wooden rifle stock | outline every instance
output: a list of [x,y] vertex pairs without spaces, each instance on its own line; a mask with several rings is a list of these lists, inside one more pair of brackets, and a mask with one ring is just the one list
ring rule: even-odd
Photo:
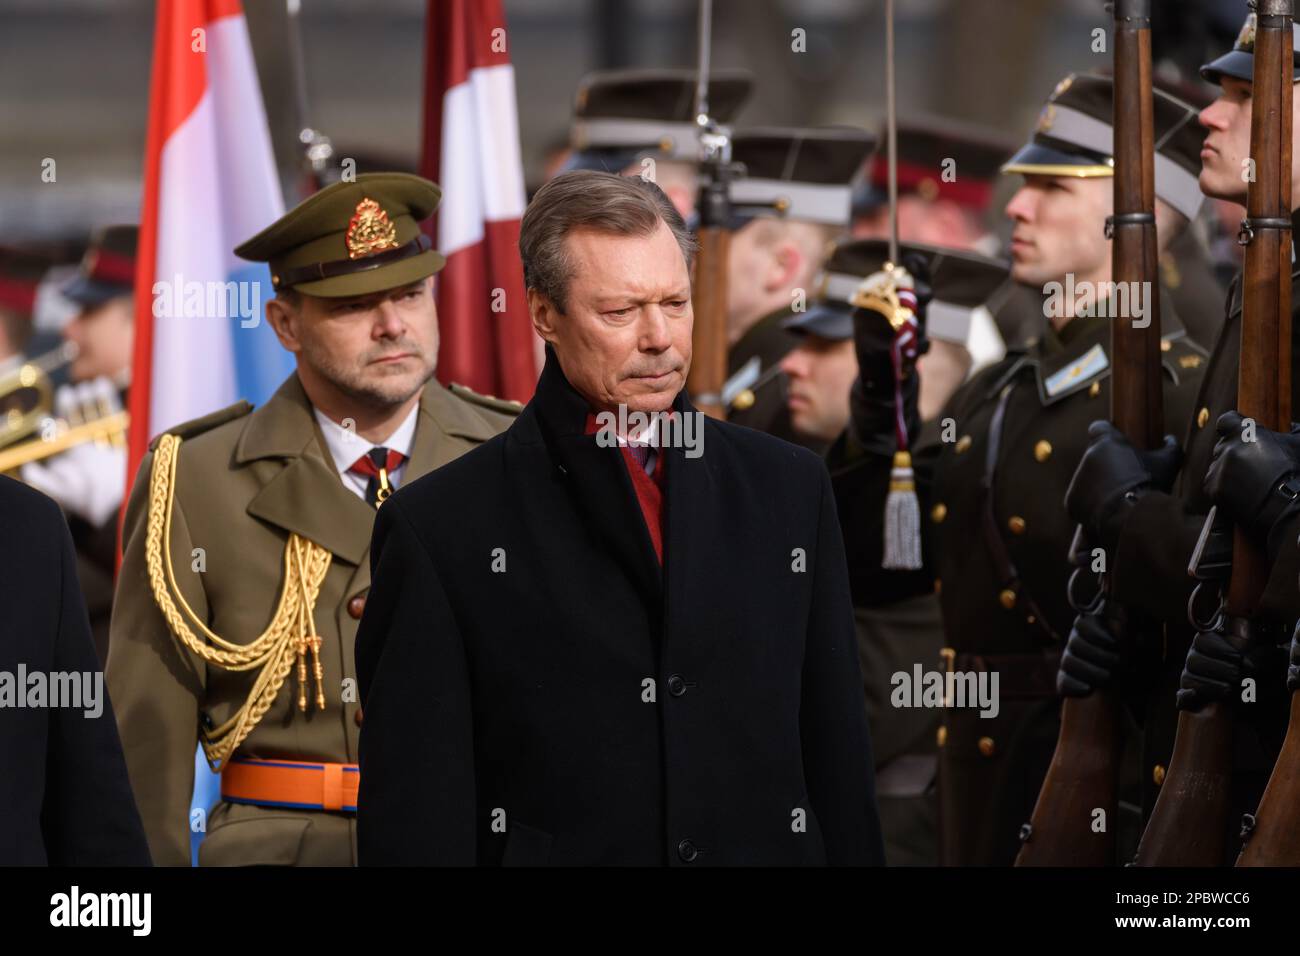
[[[1113,125],[1114,133],[1114,218],[1108,225],[1112,238],[1112,278],[1118,288],[1135,289],[1140,282],[1149,292],[1146,316],[1114,317],[1111,335],[1111,420],[1136,447],[1151,449],[1161,444],[1164,427],[1158,291],[1158,250],[1155,220],[1153,99],[1151,69],[1150,0],[1115,0]],[[1058,743],[1015,865],[1106,866],[1115,864],[1115,829],[1118,807],[1118,776],[1123,744],[1120,702],[1114,690],[1102,687],[1085,696],[1063,700]],[[1094,830],[1098,809],[1105,811],[1103,830]],[[1144,625],[1130,614],[1128,627]],[[1130,295],[1130,303],[1144,300]]]
[[[1239,412],[1267,428],[1287,430],[1290,420],[1290,268],[1292,53],[1292,0],[1257,0],[1250,155],[1255,160],[1255,176],[1248,186],[1247,219],[1242,231],[1249,241],[1246,247],[1238,404]],[[1233,708],[1227,702],[1212,702],[1196,712],[1181,711],[1169,770],[1138,850],[1137,864],[1161,866],[1216,866],[1222,863],[1226,847],[1233,751]],[[1269,573],[1266,557],[1238,529],[1234,534],[1232,568],[1224,609],[1230,619],[1247,619],[1258,603]],[[1249,644],[1248,634],[1233,640],[1243,649]],[[1269,842],[1257,830],[1257,844]]]
[[714,418],[725,419],[725,410],[721,401],[721,392],[727,376],[727,262],[730,239],[730,232],[724,226],[706,226],[697,230],[698,248],[692,292],[694,323],[692,342],[692,361],[688,375],[687,388],[699,410]]

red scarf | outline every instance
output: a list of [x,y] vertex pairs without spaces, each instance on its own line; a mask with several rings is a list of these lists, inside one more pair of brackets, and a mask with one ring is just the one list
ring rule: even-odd
[[[662,519],[664,478],[666,458],[661,448],[653,448],[656,458],[653,475],[648,475],[632,455],[627,445],[619,445],[619,449],[630,478],[658,560],[661,566],[663,562],[663,542]],[[592,436],[599,430],[595,415],[588,413],[585,433]]]

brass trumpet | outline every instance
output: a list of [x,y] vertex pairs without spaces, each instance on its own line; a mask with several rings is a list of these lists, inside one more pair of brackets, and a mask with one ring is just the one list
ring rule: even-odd
[[50,417],[53,405],[53,388],[49,376],[75,359],[78,351],[76,344],[65,342],[58,347],[37,357],[25,361],[6,372],[0,372],[0,449],[15,443],[38,431],[42,421]]

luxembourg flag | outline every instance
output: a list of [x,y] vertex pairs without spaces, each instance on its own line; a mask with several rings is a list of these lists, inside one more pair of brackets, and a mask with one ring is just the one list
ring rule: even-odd
[[[135,476],[151,438],[163,430],[245,398],[257,405],[265,401],[294,367],[263,318],[263,297],[271,295],[269,268],[237,259],[230,250],[281,216],[284,208],[241,0],[158,0],[145,161],[144,191],[135,290],[136,311],[132,385],[129,393],[128,482]],[[204,814],[219,796],[219,777],[211,773],[198,751],[193,806]],[[204,828],[194,827],[194,856]]]
[[129,396],[129,476],[133,477],[152,437],[165,429],[245,398],[260,405],[293,369],[292,357],[282,349],[263,317],[263,299],[271,294],[268,267],[239,260],[230,250],[281,216],[284,207],[241,0],[158,0],[156,19],[135,299],[136,311],[132,385]]
[[443,197],[429,234],[447,260],[436,285],[441,343],[437,375],[443,383],[457,382],[484,393],[526,402],[531,397],[538,375],[538,340],[530,325],[517,246],[520,223],[526,203],[518,130],[515,85],[501,0],[429,0],[426,18],[425,109],[421,174],[441,185]]

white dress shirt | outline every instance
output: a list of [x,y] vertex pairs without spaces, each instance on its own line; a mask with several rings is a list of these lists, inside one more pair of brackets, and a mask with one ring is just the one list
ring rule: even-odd
[[381,446],[400,453],[405,456],[402,464],[389,474],[389,482],[395,488],[400,485],[406,464],[410,459],[419,408],[418,402],[408,415],[387,440],[372,444],[357,434],[353,429],[345,428],[325,415],[318,409],[312,408],[339,476],[346,487],[364,501],[368,480],[367,476],[349,471],[350,467],[374,447]]

